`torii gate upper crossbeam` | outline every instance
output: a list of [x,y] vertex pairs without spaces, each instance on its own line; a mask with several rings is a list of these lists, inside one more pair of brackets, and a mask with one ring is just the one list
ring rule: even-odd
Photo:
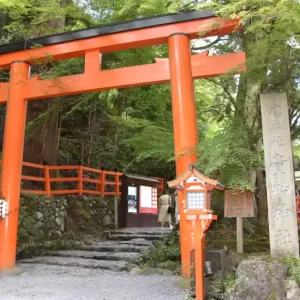
[[[82,93],[92,92],[111,89],[165,83],[170,81],[169,59],[152,64],[129,67],[103,71],[99,70],[99,60],[96,55],[95,59],[91,65],[98,66],[98,70],[93,70],[87,69],[85,73],[76,75],[64,76],[56,79],[40,80],[37,76],[28,80],[24,88],[24,98],[27,100],[32,100],[47,99],[59,96],[64,96]],[[219,76],[233,69],[237,72],[245,71],[245,52],[235,53],[223,55],[206,57],[201,54],[191,56],[192,70],[192,76],[194,79],[205,78],[210,78]],[[0,83],[0,103],[6,102],[8,95],[8,83]]]
[[[168,43],[168,37],[175,32],[179,32],[187,34],[192,39],[197,38],[200,32],[202,37],[214,36],[216,35],[220,36],[228,34],[235,30],[239,25],[239,20],[225,20],[217,18],[210,12],[194,12],[164,16],[154,18],[134,21],[125,23],[125,29],[122,29],[122,23],[112,26],[102,26],[97,28],[84,30],[24,41],[20,43],[0,46],[0,68],[8,68],[13,60],[20,60],[32,63],[37,63],[47,59],[53,61],[69,59],[84,56],[87,50],[98,49],[101,53],[119,51],[129,49],[164,44]],[[120,30],[114,30],[115,26]]]

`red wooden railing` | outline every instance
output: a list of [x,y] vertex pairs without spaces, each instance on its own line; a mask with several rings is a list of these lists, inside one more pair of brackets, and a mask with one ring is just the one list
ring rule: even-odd
[[296,205],[297,219],[299,223],[300,221],[300,196],[296,196]]
[[[120,176],[124,173],[102,170],[81,166],[52,166],[36,164],[35,163],[23,162],[23,169],[21,179],[22,179],[22,192],[27,193],[43,195],[50,197],[53,195],[74,194],[82,195],[85,194],[91,194],[103,196],[108,195],[120,195]],[[41,176],[35,176],[23,175],[24,171],[24,167],[36,169],[36,172],[41,174]],[[156,178],[159,182],[158,191],[162,192],[164,185],[164,178]],[[28,185],[28,180],[34,189],[23,188],[23,186]],[[69,185],[69,189],[65,186]]]

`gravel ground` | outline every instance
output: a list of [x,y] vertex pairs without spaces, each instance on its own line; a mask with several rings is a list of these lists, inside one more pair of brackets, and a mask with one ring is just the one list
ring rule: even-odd
[[88,269],[69,267],[38,265],[19,265],[25,272],[19,276],[11,277],[0,277],[0,299],[11,300],[111,300],[185,300],[185,292],[175,287],[175,277],[152,275],[148,276],[140,275],[133,276],[128,273],[121,273],[92,269]]

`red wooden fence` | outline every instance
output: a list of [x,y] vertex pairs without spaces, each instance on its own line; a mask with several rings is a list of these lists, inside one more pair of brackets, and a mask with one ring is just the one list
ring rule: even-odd
[[[31,183],[34,189],[22,189],[22,193],[27,193],[43,195],[50,197],[53,195],[74,194],[82,195],[85,194],[92,194],[101,196],[110,195],[120,195],[120,176],[124,173],[102,170],[81,166],[54,166],[42,165],[33,163],[23,162],[22,181],[22,187],[26,181]],[[23,175],[24,167],[36,169],[40,170],[41,176],[35,176]],[[159,182],[158,191],[162,193],[164,185],[164,178],[156,178]]]
[[296,205],[297,219],[299,223],[300,221],[300,196],[296,196]]

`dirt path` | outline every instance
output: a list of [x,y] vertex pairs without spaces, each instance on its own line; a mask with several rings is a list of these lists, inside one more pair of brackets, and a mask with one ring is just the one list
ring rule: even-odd
[[133,276],[126,272],[117,272],[105,271],[97,269],[88,269],[73,267],[54,266],[34,264],[19,265],[25,272],[19,276],[13,277],[0,277],[0,299],[11,300],[170,300],[185,300],[185,292],[175,287],[175,277],[153,275],[149,276],[143,275],[139,275]]

